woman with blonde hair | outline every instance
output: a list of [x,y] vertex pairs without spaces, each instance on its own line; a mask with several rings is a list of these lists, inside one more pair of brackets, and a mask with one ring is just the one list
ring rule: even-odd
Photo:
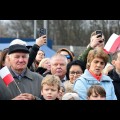
[[36,71],[37,72],[44,76],[45,75],[50,72],[51,66],[50,62],[50,58],[43,58],[40,62],[38,67]]
[[108,54],[105,52],[104,51],[101,47],[97,47],[95,48],[88,53],[87,60],[87,68],[84,72],[84,74],[83,74],[75,81],[73,89],[75,91],[79,94],[80,99],[85,100],[87,100],[87,91],[91,86],[96,84],[100,85],[105,89],[106,93],[106,100],[117,100],[117,99],[114,88],[112,81],[114,81],[108,76],[103,74],[102,72],[104,68],[108,61]]

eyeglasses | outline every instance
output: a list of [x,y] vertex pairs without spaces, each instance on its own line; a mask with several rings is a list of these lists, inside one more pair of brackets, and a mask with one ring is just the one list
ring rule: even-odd
[[70,71],[71,76],[72,75],[76,75],[74,74],[80,75],[84,73],[81,71],[75,71],[77,72],[73,71]]
[[70,55],[65,55],[66,58],[69,59],[71,58]]

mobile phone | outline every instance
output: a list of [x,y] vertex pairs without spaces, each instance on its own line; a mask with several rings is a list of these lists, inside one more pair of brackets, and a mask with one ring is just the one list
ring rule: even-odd
[[44,35],[46,35],[46,29],[44,28],[40,28],[40,29],[39,33],[40,37]]
[[97,38],[102,37],[102,31],[100,30],[96,30],[96,35],[99,34],[97,37]]

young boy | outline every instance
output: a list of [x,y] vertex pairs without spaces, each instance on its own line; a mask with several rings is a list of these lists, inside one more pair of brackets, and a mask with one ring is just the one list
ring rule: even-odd
[[48,75],[44,77],[41,83],[41,93],[42,97],[41,95],[41,100],[60,100],[56,97],[58,97],[60,89],[61,83],[60,78],[58,76],[52,75]]
[[92,85],[88,90],[87,92],[88,100],[106,100],[106,92],[104,88],[102,86],[98,85]]

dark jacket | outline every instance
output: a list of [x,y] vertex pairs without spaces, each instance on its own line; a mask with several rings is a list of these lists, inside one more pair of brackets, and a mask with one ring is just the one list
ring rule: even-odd
[[[41,96],[40,99],[42,100],[47,100],[43,98],[45,97]],[[59,100],[57,97],[55,100]]]
[[38,73],[42,75],[43,75],[43,74],[47,69],[42,67],[38,67],[36,71]]
[[31,47],[33,48],[30,48],[29,58],[27,67],[31,70],[34,71],[35,71],[32,65],[33,65],[33,63],[36,57],[38,51],[40,47],[36,44],[35,44]]
[[[90,50],[94,49],[93,48],[89,46],[82,54],[78,56],[78,60],[80,60],[84,62],[85,64],[86,65],[87,61],[87,56]],[[85,67],[86,67],[86,66],[85,66]]]
[[[78,56],[78,60],[80,60],[84,62],[84,67],[86,67],[87,62],[87,58],[89,51],[93,49],[90,45],[82,54]],[[108,54],[109,58],[108,62],[111,63],[112,59],[112,55],[110,54]]]
[[120,100],[120,77],[116,72],[114,68],[113,71],[112,69],[109,73],[108,71],[108,76],[112,78],[110,79],[113,79],[113,83],[115,91],[115,93],[117,97],[118,100]]

